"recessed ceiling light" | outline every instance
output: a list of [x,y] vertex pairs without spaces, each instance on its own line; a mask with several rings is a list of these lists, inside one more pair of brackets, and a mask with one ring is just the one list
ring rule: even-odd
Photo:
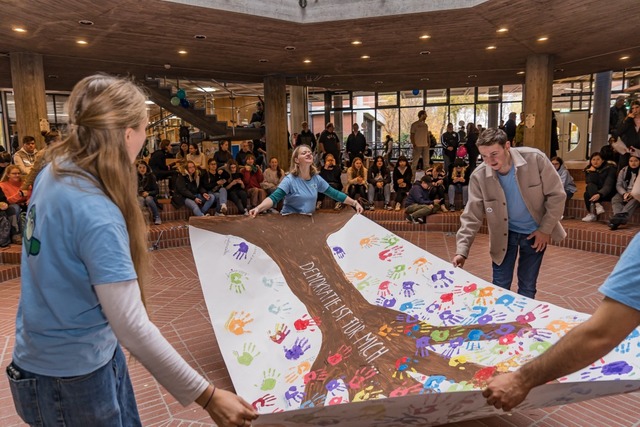
[[424,77],[419,80],[421,81],[429,81],[429,78],[428,77]]
[[521,71],[517,72],[517,75],[524,75],[525,73],[525,71]]
[[370,59],[370,56],[368,55],[363,55],[362,54],[361,59]]
[[493,45],[486,47],[486,50],[495,50],[497,47]]
[[77,22],[82,25],[89,26],[94,25],[94,22],[90,20],[81,20]]
[[28,31],[25,28],[21,27],[14,27],[11,29],[15,32],[21,33],[25,33]]
[[179,50],[178,53],[182,55],[186,55],[188,52],[185,50]]
[[353,45],[361,45],[362,43],[362,41],[356,40],[355,40],[350,43]]
[[432,38],[431,37],[430,35],[426,34],[422,35],[419,38],[423,40],[428,39]]
[[217,91],[217,89],[213,87],[204,87],[196,89],[200,92],[213,92]]
[[83,40],[77,40],[76,43],[80,45],[87,45],[88,43],[87,41]]
[[468,75],[468,78],[475,78],[479,77],[475,74],[472,74]]
[[630,58],[630,56],[624,56],[620,57],[620,60],[626,60]]
[[149,105],[153,105],[154,103],[154,102],[150,100],[146,100],[145,103],[145,104]]
[[283,48],[287,51],[293,51],[297,48],[294,46],[286,46]]
[[374,84],[379,85],[379,84],[383,84],[383,81],[377,80],[379,81],[375,81]]
[[422,55],[430,55],[431,52],[427,50],[423,51],[420,51],[419,54]]
[[541,42],[544,41],[546,41],[550,38],[547,36],[542,36],[538,38],[537,41]]
[[198,34],[199,35],[194,35],[194,38],[198,40],[203,40],[207,38],[207,36],[206,35]]
[[306,64],[313,62],[309,59],[307,59],[303,60],[304,63],[308,63]]
[[263,63],[267,63],[270,61],[267,59],[263,58],[258,60],[260,61],[258,62]]
[[60,78],[58,77],[60,76],[53,74],[51,74],[47,76],[47,78],[54,79]]
[[509,31],[508,28],[504,27],[499,28],[496,32],[499,33],[505,33]]

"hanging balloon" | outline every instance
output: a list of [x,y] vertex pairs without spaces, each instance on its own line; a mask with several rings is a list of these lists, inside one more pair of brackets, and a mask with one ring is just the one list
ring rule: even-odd
[[170,101],[173,106],[177,106],[180,105],[180,99],[177,97],[175,96],[171,98]]
[[180,105],[185,108],[189,108],[190,106],[189,102],[186,98],[182,98],[180,101]]
[[185,90],[181,89],[180,88],[177,92],[177,97],[182,100],[183,99],[185,99],[186,95],[186,94]]
[[411,92],[416,96],[419,95],[420,91],[419,89],[415,89]]

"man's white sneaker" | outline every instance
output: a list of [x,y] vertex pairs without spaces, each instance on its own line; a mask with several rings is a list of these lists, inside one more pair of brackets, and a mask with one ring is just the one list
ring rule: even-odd
[[595,211],[596,215],[600,215],[604,213],[606,211],[600,203],[595,203]]
[[589,213],[584,217],[582,219],[583,222],[593,222],[597,221],[597,216],[594,214]]

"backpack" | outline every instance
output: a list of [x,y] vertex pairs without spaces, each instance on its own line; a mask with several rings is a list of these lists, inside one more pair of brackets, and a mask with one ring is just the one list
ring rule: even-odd
[[0,247],[6,247],[10,245],[11,241],[11,224],[5,213],[0,215]]

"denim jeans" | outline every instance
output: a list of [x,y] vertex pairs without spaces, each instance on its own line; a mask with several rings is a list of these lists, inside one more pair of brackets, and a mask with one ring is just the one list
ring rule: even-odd
[[201,195],[197,195],[196,198],[202,201],[202,205],[198,205],[195,200],[189,199],[185,199],[185,205],[193,211],[194,215],[199,216],[204,216],[215,202],[215,198],[211,198],[207,200]]
[[9,383],[16,411],[22,420],[31,426],[98,427],[126,427],[141,426],[133,389],[131,384],[124,354],[118,345],[112,359],[102,367],[88,374],[74,377],[52,377],[34,374],[23,370],[12,363],[12,367],[20,373],[20,379],[8,378]]
[[158,207],[156,203],[154,198],[151,196],[144,197],[140,196],[138,196],[138,201],[141,207],[147,206],[150,210],[153,216],[154,220],[160,216],[159,214]]
[[534,299],[536,292],[536,284],[543,256],[545,251],[537,252],[532,247],[533,239],[527,240],[528,235],[515,232],[509,230],[508,237],[508,241],[507,252],[501,266],[492,262],[493,272],[493,284],[505,289],[510,290],[513,279],[513,275],[518,251],[520,252],[517,275],[518,279],[518,294]]
[[384,184],[382,189],[378,188],[378,187],[368,183],[368,198],[369,202],[373,204],[375,202],[375,198],[376,192],[380,192],[383,194],[385,205],[388,205],[390,201],[390,184]]
[[209,195],[217,200],[217,211],[219,212],[222,205],[227,203],[227,192],[226,188],[222,187],[215,193],[209,192]]

